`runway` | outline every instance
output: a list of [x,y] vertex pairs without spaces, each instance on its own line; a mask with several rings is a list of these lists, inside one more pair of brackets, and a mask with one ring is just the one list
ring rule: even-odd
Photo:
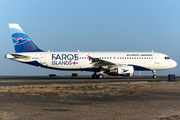
[[[105,76],[105,78],[103,79],[92,79],[91,76],[72,77],[70,76],[36,76],[0,76],[0,86],[13,86],[19,84],[23,85],[24,84],[30,85],[39,84],[70,84],[87,83],[93,83],[110,82],[147,82],[157,82],[168,81],[168,76],[158,76],[157,79],[153,79],[152,76],[142,76],[124,77],[117,77]],[[176,76],[176,80],[180,80],[180,76]]]

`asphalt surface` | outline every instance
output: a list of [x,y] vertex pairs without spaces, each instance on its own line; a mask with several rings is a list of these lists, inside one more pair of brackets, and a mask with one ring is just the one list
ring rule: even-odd
[[[77,85],[76,87],[72,88],[66,86],[71,86],[70,84],[64,85],[65,84],[59,85],[58,90],[56,85],[42,85],[30,85],[8,86],[0,86],[0,120],[179,120],[180,118],[180,82],[127,82],[122,83],[104,83],[94,84],[94,85],[90,83]],[[84,86],[91,85],[95,87],[81,87]],[[9,91],[2,92],[7,89]],[[22,93],[22,89],[26,91]],[[51,92],[46,91],[50,89]],[[38,90],[37,92],[31,90]],[[37,86],[39,86],[39,90],[38,89]]]
[[[77,77],[59,76],[55,77],[43,76],[0,76],[0,120],[175,120],[180,119],[180,82],[163,82],[168,80],[168,76],[160,76],[153,80],[151,76],[138,77],[136,76],[130,77],[105,77],[105,79],[92,79],[88,76]],[[50,84],[52,83],[63,84],[58,87],[50,87],[50,85],[39,86],[40,91],[34,92],[31,90],[37,89],[37,85],[22,85],[25,84]],[[73,84],[77,84],[78,87],[69,87],[65,87],[64,84],[70,84],[70,82],[74,86]],[[89,83],[87,87],[81,86],[83,85],[78,86],[78,83]],[[123,83],[108,83],[114,86],[107,86],[106,82],[125,82]],[[94,87],[89,87],[92,83],[101,82],[98,84],[94,84]],[[53,92],[47,92],[45,88],[49,89]],[[180,80],[180,77],[176,76],[176,80]],[[23,84],[16,86],[9,86],[12,85],[16,85],[18,84]],[[21,92],[22,89],[27,91]],[[7,89],[7,92],[2,92]],[[149,82],[143,82],[145,81],[151,81]]]
[[[146,82],[144,81],[153,82],[157,82],[168,81],[168,76],[157,76],[157,78],[155,79],[152,78],[152,76],[142,76],[124,77],[117,77],[105,76],[105,78],[103,79],[92,79],[91,76],[72,77],[70,77],[72,76],[0,76],[0,86],[10,86],[19,84],[23,85],[24,84],[30,85],[39,84],[71,84],[88,83],[93,83],[110,82]],[[180,76],[176,76],[175,79],[176,80],[180,80]]]

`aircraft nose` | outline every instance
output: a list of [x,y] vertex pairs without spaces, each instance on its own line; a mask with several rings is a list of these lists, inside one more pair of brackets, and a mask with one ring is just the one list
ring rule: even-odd
[[172,60],[171,64],[172,68],[176,67],[177,65],[176,61]]

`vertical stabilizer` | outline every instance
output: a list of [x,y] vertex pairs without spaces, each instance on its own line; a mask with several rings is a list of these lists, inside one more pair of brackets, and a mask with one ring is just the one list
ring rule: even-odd
[[21,28],[18,24],[9,24],[9,26],[13,42],[14,48],[16,53],[27,52],[41,52],[43,51],[39,49],[26,34]]

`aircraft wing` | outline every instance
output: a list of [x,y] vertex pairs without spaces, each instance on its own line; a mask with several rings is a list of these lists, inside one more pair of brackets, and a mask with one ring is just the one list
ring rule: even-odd
[[117,66],[125,66],[122,64],[118,64],[104,60],[98,58],[94,58],[88,55],[89,59],[93,61],[90,63],[94,65],[92,66],[96,66],[94,67],[97,68],[102,67],[107,69]]
[[97,58],[92,58],[92,64],[94,64],[94,66],[108,66],[117,65],[114,63],[110,62]]

